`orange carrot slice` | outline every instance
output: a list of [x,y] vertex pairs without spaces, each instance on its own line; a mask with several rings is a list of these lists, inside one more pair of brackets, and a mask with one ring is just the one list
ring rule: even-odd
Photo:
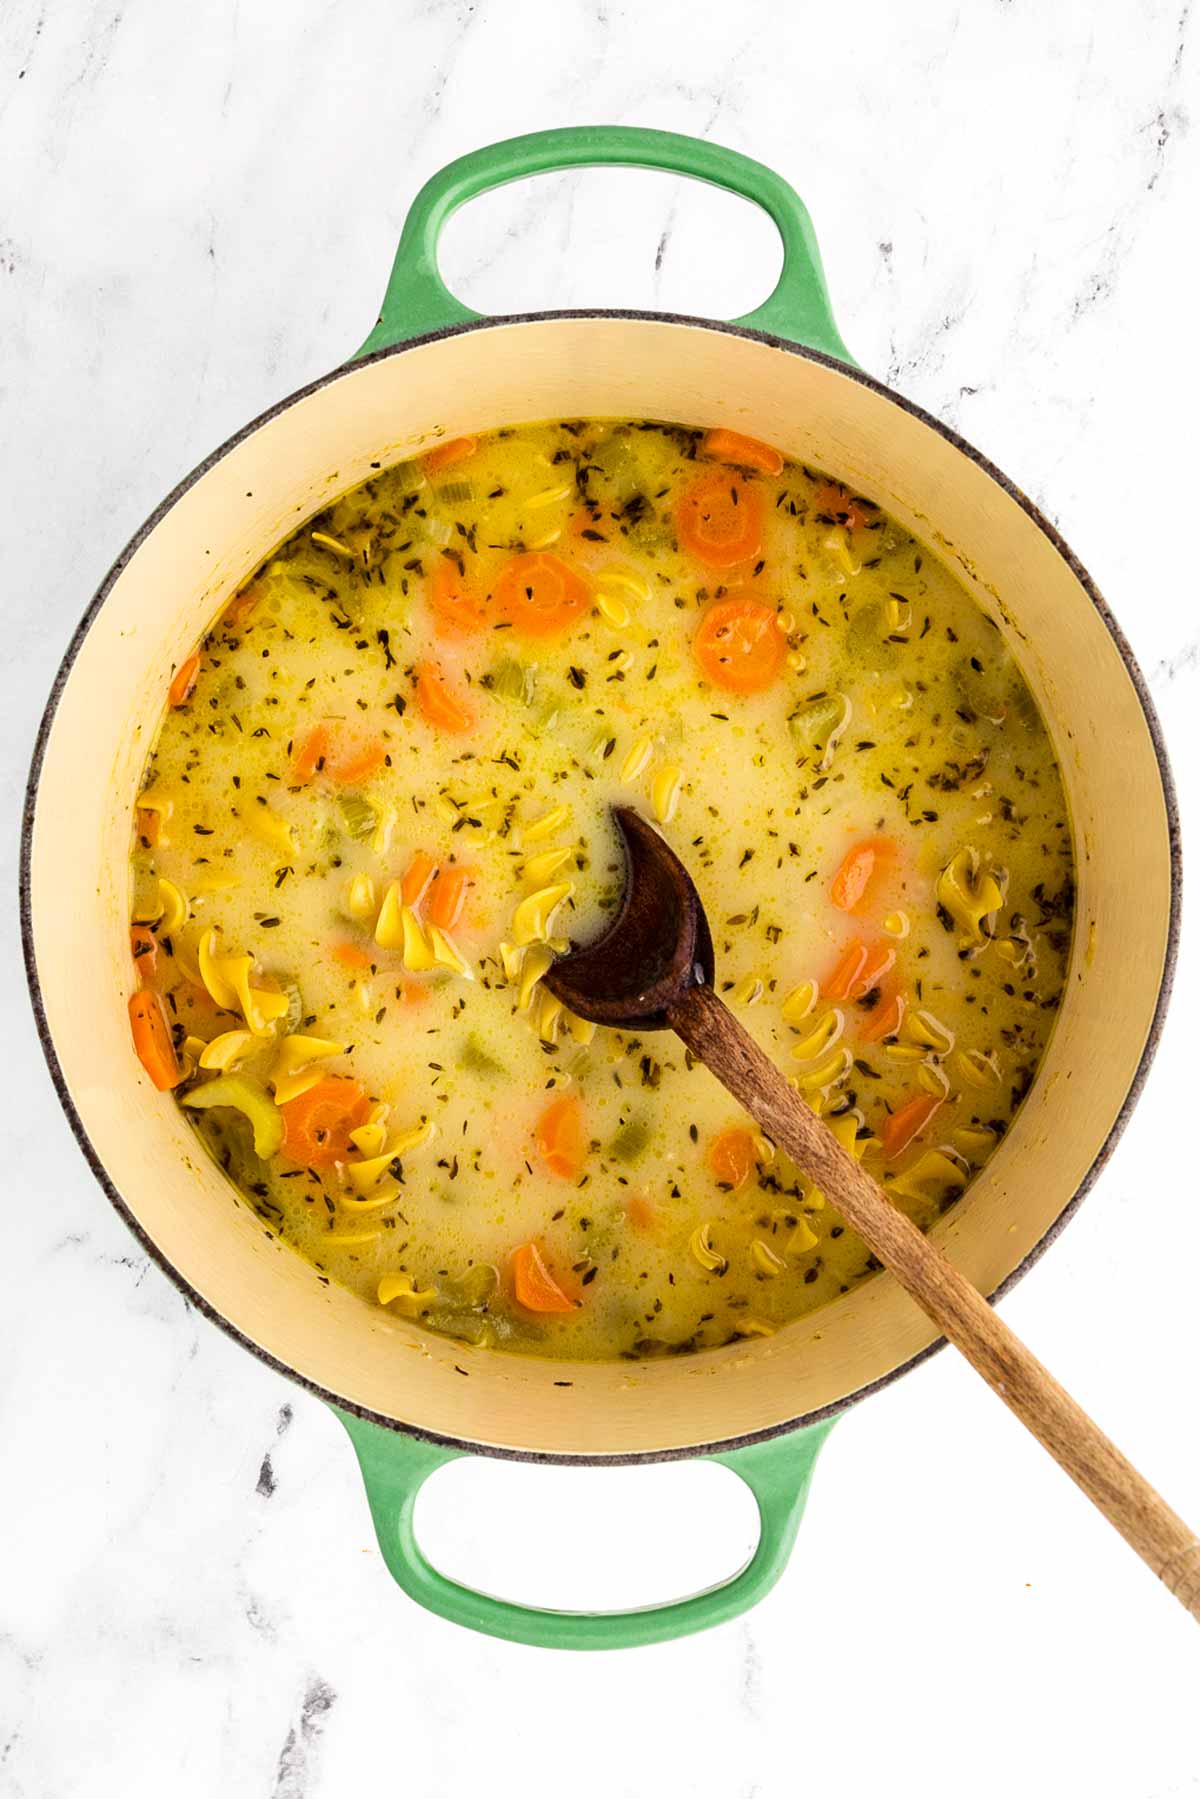
[[749,1178],[755,1166],[754,1138],[750,1132],[741,1127],[732,1127],[718,1134],[709,1145],[706,1155],[707,1166],[718,1182],[735,1189],[743,1185]]
[[693,639],[693,651],[706,677],[727,691],[743,695],[759,692],[772,685],[784,662],[787,645],[773,608],[755,599],[744,597],[721,600],[707,608]]
[[419,906],[437,873],[437,865],[433,857],[424,849],[416,850],[401,881],[401,896],[403,904],[414,909]]
[[339,940],[332,943],[331,950],[334,957],[343,967],[359,972],[371,969],[372,960],[369,954],[358,945],[350,940]]
[[476,722],[474,714],[465,703],[457,698],[445,680],[431,663],[418,664],[416,679],[416,698],[418,708],[422,715],[435,729],[459,735],[469,732]]
[[195,685],[199,668],[199,651],[194,651],[177,669],[168,689],[168,703],[171,708],[178,708],[185,704],[190,697]]
[[425,454],[422,460],[426,472],[433,473],[452,467],[472,456],[477,451],[478,439],[472,436],[465,436],[444,442]]
[[130,931],[131,952],[139,980],[146,984],[153,976],[156,968],[157,952],[157,940],[147,925],[134,925]]
[[879,1135],[885,1156],[890,1161],[900,1154],[928,1125],[943,1102],[941,1097],[919,1093],[889,1115]]
[[506,564],[497,581],[493,596],[498,611],[521,635],[538,638],[560,635],[572,627],[585,612],[589,603],[589,589],[578,573],[559,557],[544,551],[518,554]]
[[761,499],[739,474],[715,469],[692,484],[679,499],[675,508],[676,532],[682,547],[710,567],[726,569],[755,559],[761,551],[764,513]]
[[849,496],[842,484],[830,482],[820,486],[814,496],[814,509],[817,514],[822,515],[853,530],[866,522],[867,513]]
[[887,944],[867,945],[858,940],[853,940],[846,945],[837,962],[820,984],[821,997],[835,1001],[856,1001],[879,984],[895,964],[895,950]]
[[161,1000],[152,992],[142,990],[131,996],[128,1008],[135,1051],[144,1069],[155,1087],[161,1091],[169,1090],[179,1083],[182,1073]]
[[865,839],[850,848],[834,876],[831,888],[831,897],[835,906],[846,912],[860,912],[873,878],[883,864],[895,854],[895,844],[885,836]]
[[627,1195],[625,1202],[626,1217],[636,1231],[648,1233],[656,1229],[657,1215],[653,1203],[645,1193],[633,1192]]
[[233,629],[238,628],[247,623],[257,608],[261,596],[253,587],[236,596],[224,615],[221,622],[226,628]]
[[337,783],[349,786],[364,783],[386,763],[387,751],[385,743],[379,739],[375,739],[336,757],[328,766],[328,772]]
[[300,1166],[319,1168],[347,1158],[351,1149],[348,1133],[366,1121],[370,1106],[366,1091],[356,1080],[340,1077],[326,1077],[309,1090],[279,1108],[284,1120],[284,1137],[280,1152]]
[[867,946],[853,939],[842,951],[837,961],[820,983],[820,997],[837,1001],[848,998],[867,959]]
[[429,597],[439,631],[442,635],[457,636],[476,633],[484,629],[488,621],[486,599],[468,589],[465,579],[451,559],[445,558],[438,563],[431,579]]
[[312,730],[293,754],[292,779],[297,784],[308,784],[319,774],[326,780],[342,785],[357,785],[369,779],[387,760],[387,748],[382,738],[376,738],[355,744],[337,740],[327,724],[321,723]]
[[860,1040],[870,1043],[877,1042],[897,1034],[901,1026],[906,1008],[906,999],[900,991],[893,989],[882,994],[877,1005],[865,1015],[865,1020],[859,1031]]
[[459,864],[439,869],[433,888],[428,909],[429,922],[445,930],[453,929],[461,917],[474,872],[466,866]]
[[742,467],[750,467],[775,477],[782,471],[784,459],[781,453],[772,446],[755,439],[724,428],[715,428],[707,432],[701,444],[703,453],[719,461]]
[[581,1102],[576,1095],[563,1095],[551,1102],[539,1117],[536,1128],[536,1145],[542,1160],[549,1172],[561,1179],[576,1181],[582,1172],[585,1153]]
[[529,1242],[521,1245],[513,1251],[511,1261],[514,1295],[518,1304],[528,1311],[536,1313],[568,1313],[575,1309],[574,1303],[557,1283],[547,1268],[537,1244]]
[[331,739],[327,725],[319,724],[309,733],[293,756],[291,775],[295,784],[308,784],[325,765],[331,751]]
[[571,514],[567,524],[567,534],[578,546],[581,552],[585,553],[608,541],[611,527],[603,514],[598,511],[594,513],[585,507]]

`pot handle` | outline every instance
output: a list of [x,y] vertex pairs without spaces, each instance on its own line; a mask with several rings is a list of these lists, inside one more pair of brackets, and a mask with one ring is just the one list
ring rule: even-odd
[[771,169],[741,154],[697,138],[640,127],[595,125],[554,129],[513,138],[466,154],[436,173],[419,192],[406,217],[379,319],[358,355],[365,356],[419,336],[479,319],[442,284],[437,261],[438,239],[449,218],[461,205],[485,192],[520,179],[581,166],[616,165],[665,170],[719,186],[757,204],[772,218],[783,242],[784,262],[777,286],[761,306],[733,323],[782,337],[848,362],[852,360],[834,323],[814,231],[807,209],[790,185]]
[[572,1612],[523,1606],[468,1588],[441,1574],[428,1562],[416,1540],[413,1521],[416,1498],[427,1477],[465,1452],[411,1437],[333,1408],[350,1436],[357,1455],[380,1548],[391,1575],[411,1599],[450,1622],[496,1638],[547,1648],[585,1650],[625,1648],[672,1640],[730,1620],[757,1604],[775,1584],[787,1563],[806,1502],[816,1457],[834,1420],[828,1420],[769,1441],[706,1458],[731,1468],[750,1487],[759,1509],[759,1541],[749,1562],[726,1582],[682,1600],[624,1612]]

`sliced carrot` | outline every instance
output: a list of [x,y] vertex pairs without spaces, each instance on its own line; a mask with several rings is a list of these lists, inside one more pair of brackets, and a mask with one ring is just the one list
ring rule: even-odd
[[346,1158],[351,1149],[348,1133],[366,1121],[370,1106],[366,1091],[357,1081],[342,1077],[325,1077],[306,1092],[287,1102],[279,1108],[284,1120],[284,1135],[281,1153],[300,1166],[318,1168]]
[[146,925],[134,925],[130,931],[131,952],[139,979],[144,983],[150,980],[155,972],[157,956],[157,939]]
[[866,945],[857,940],[852,940],[845,947],[830,971],[820,982],[820,997],[837,1001],[847,999],[856,985],[860,973],[867,961],[868,953]]
[[355,971],[365,971],[372,967],[372,957],[358,945],[350,940],[339,940],[332,943],[331,950],[335,960],[345,967]]
[[589,589],[580,575],[559,557],[544,551],[521,553],[505,564],[492,594],[498,611],[522,635],[538,638],[563,634],[586,612],[590,598]]
[[655,1229],[657,1222],[657,1214],[653,1203],[645,1193],[633,1192],[628,1194],[625,1200],[625,1211],[631,1226],[640,1232],[650,1232]]
[[929,1123],[943,1102],[940,1096],[918,1094],[889,1115],[880,1132],[880,1139],[885,1157],[890,1160],[898,1156]]
[[585,507],[573,513],[567,522],[567,534],[584,548],[594,548],[599,543],[608,541],[608,536],[603,515],[598,511],[594,513]]
[[820,985],[821,997],[835,1001],[856,1001],[879,984],[895,964],[895,950],[887,944],[866,945],[861,940],[851,940],[845,947],[838,960]]
[[419,1006],[425,1004],[430,996],[430,987],[424,982],[412,980],[404,980],[401,985],[402,995],[402,1003],[409,1006]]
[[889,944],[881,942],[870,946],[866,959],[859,972],[857,990],[847,997],[857,1001],[880,984],[893,970],[896,960],[896,950]]
[[168,703],[171,708],[178,708],[185,704],[190,697],[196,682],[199,669],[199,651],[194,651],[177,669],[168,689]]
[[412,909],[418,907],[437,874],[437,863],[427,851],[420,849],[415,851],[401,882],[401,897],[404,904]]
[[459,700],[439,672],[431,663],[418,664],[416,679],[416,697],[418,708],[425,720],[437,729],[460,735],[469,732],[476,722],[474,714],[465,703]]
[[328,764],[328,771],[333,779],[340,784],[351,786],[365,782],[385,764],[387,755],[386,744],[380,739],[374,739],[335,758]]
[[575,1181],[582,1172],[585,1154],[581,1103],[576,1095],[563,1095],[551,1102],[540,1115],[536,1128],[536,1145],[542,1160],[549,1172],[562,1179]]
[[521,1245],[513,1251],[511,1261],[514,1295],[518,1304],[528,1311],[538,1313],[567,1313],[575,1310],[575,1305],[550,1274],[536,1242],[529,1242]]
[[437,472],[454,466],[472,456],[477,450],[479,440],[471,435],[446,441],[425,454],[422,460],[426,472]]
[[831,888],[831,897],[834,905],[846,912],[860,911],[875,873],[895,854],[895,844],[885,836],[863,839],[848,851],[834,876]]
[[744,597],[721,600],[706,609],[693,639],[693,651],[705,675],[722,689],[743,695],[762,691],[773,683],[783,665],[787,644],[773,608],[756,599]]
[[756,559],[762,547],[764,510],[760,496],[739,474],[716,469],[697,480],[682,494],[675,507],[676,530],[681,546],[710,567],[726,569]]
[[778,475],[782,470],[785,458],[772,446],[758,440],[724,428],[716,428],[707,432],[701,444],[702,452],[716,460],[742,467],[750,467],[772,476]]
[[755,1166],[754,1138],[750,1132],[741,1127],[732,1127],[718,1134],[709,1145],[706,1155],[706,1164],[717,1181],[732,1188],[738,1188],[748,1180]]
[[485,628],[488,618],[486,599],[471,591],[455,563],[444,557],[435,568],[430,585],[430,604],[435,614],[439,631],[444,635],[453,636],[476,633]]
[[183,1075],[161,1000],[156,994],[143,989],[131,996],[128,1007],[135,1051],[153,1085],[161,1092],[176,1087]]
[[814,507],[817,514],[828,517],[852,530],[866,522],[867,513],[849,496],[842,484],[830,482],[820,487],[814,496]]
[[319,774],[327,780],[343,785],[357,785],[369,779],[386,762],[387,748],[383,739],[377,738],[357,743],[339,742],[326,724],[321,723],[312,730],[294,753],[291,772],[293,781],[298,784],[308,784]]
[[227,628],[237,628],[247,623],[259,604],[260,594],[251,588],[236,596],[223,617],[222,624]]
[[443,930],[453,929],[460,919],[473,878],[473,870],[462,863],[439,869],[433,888],[428,909],[428,920]]
[[864,1022],[859,1031],[860,1040],[868,1043],[877,1042],[897,1034],[903,1021],[907,1001],[899,990],[893,989],[882,994],[876,1006],[866,1014]]
[[136,828],[138,837],[148,847],[156,847],[160,841],[161,825],[161,814],[155,810],[139,808],[136,811]]
[[327,725],[319,724],[309,733],[293,756],[291,775],[294,783],[307,785],[324,766],[331,750],[330,734]]

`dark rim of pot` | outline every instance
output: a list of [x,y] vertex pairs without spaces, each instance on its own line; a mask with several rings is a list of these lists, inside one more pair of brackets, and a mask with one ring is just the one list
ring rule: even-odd
[[751,1433],[698,1445],[621,1454],[545,1452],[480,1443],[421,1428],[358,1405],[320,1386],[257,1344],[202,1297],[148,1235],[126,1205],[93,1146],[65,1082],[44,1011],[34,950],[30,887],[30,865],[38,783],[59,700],[83,642],[102,604],[136,552],[174,505],[224,457],[263,426],[324,387],[360,369],[413,349],[476,331],[568,319],[612,319],[674,324],[748,339],[829,368],[876,393],[933,430],[987,474],[1021,509],[1061,555],[1083,588],[1117,648],[1140,703],[1157,760],[1168,824],[1172,880],[1168,937],[1154,1015],[1138,1065],[1113,1125],[1079,1187],[1031,1251],[990,1296],[993,1304],[1022,1278],[1057,1238],[1105,1166],[1139,1096],[1158,1045],[1175,972],[1180,922],[1182,867],[1178,804],[1160,724],[1143,676],[1122,631],[1085,569],[1052,524],[1016,485],[953,429],[864,371],[824,353],[762,331],[686,315],[627,309],[571,309],[497,316],[443,328],[346,362],[268,408],[218,447],[169,493],[118,556],[80,621],[57,672],[39,728],[26,789],[20,855],[21,936],[28,984],[42,1047],[57,1095],[91,1172],[140,1244],[191,1305],[259,1360],[334,1407],[380,1426],[455,1450],[507,1460],[564,1465],[634,1465],[724,1453],[778,1437],[833,1418],[918,1366],[946,1346],[941,1338],[883,1376],[828,1406]]

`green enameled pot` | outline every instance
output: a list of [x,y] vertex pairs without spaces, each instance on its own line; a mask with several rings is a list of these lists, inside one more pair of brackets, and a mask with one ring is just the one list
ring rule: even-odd
[[[249,424],[167,497],[119,559],[87,611],[54,684],[31,774],[23,862],[24,927],[31,989],[47,1056],[66,1112],[97,1178],[147,1249],[193,1302],[256,1354],[334,1405],[355,1444],[386,1565],[412,1598],[447,1618],[497,1636],[558,1647],[601,1648],[663,1640],[727,1620],[756,1602],[778,1578],[792,1546],[818,1450],[839,1412],[931,1352],[933,1328],[884,1274],[771,1338],[648,1363],[572,1364],[465,1350],[328,1285],[231,1196],[172,1101],[151,1089],[131,1050],[126,1019],[129,817],[160,712],[165,670],[182,659],[226,599],[280,540],[379,464],[422,451],[440,438],[560,416],[630,416],[740,429],[847,481],[924,539],[963,579],[1013,647],[1049,721],[1065,778],[1078,848],[1079,920],[1065,1000],[1043,1068],[1012,1129],[964,1199],[935,1229],[941,1246],[984,1293],[1001,1293],[1049,1243],[1095,1177],[1134,1100],[1154,1044],[1171,970],[1177,906],[1176,821],[1160,736],[1143,683],[1120,633],[1079,563],[1036,509],[963,440],[853,365],[832,318],[811,223],[795,192],[767,168],[708,143],[635,128],[588,127],[534,134],[465,156],[426,184],[408,214],[380,318],[359,355]],[[627,1463],[703,1455],[727,1464],[754,1490],[762,1534],[748,1566],[715,1590],[645,1610],[600,1616],[526,1608],[466,1589],[431,1568],[413,1535],[414,1497],[432,1469],[463,1453],[555,1462]],[[597,163],[671,170],[733,191],[767,211],[784,241],[778,287],[757,311],[732,323],[612,310],[478,319],[448,293],[437,272],[437,237],[455,207],[502,182]]]

